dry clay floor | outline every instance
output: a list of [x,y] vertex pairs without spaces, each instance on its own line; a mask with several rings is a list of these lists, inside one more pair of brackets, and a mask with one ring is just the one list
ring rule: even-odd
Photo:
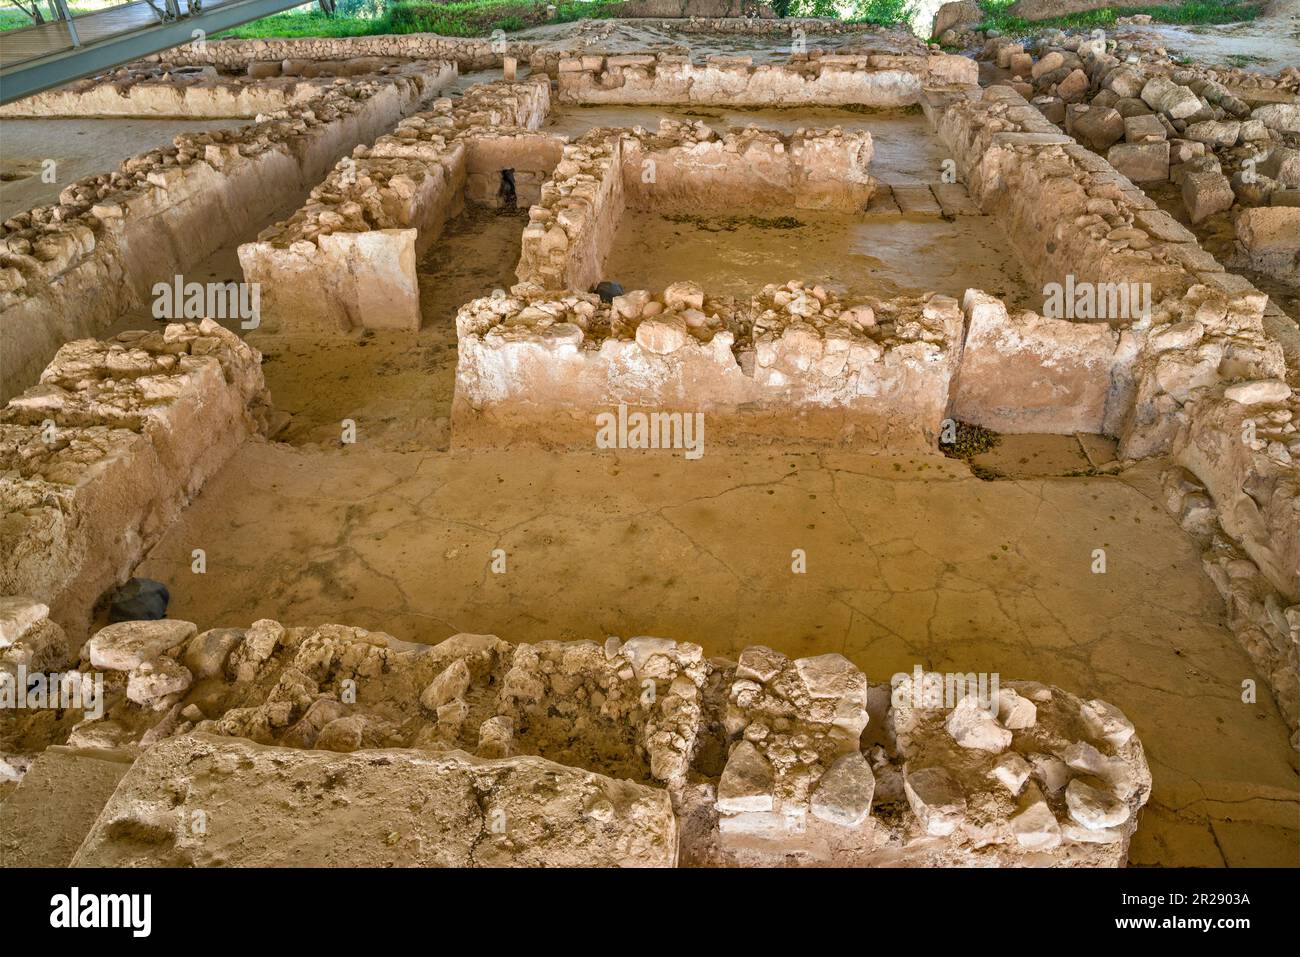
[[[913,666],[1041,680],[1115,702],[1135,721],[1151,762],[1156,787],[1131,853],[1137,865],[1298,865],[1300,794],[1288,733],[1262,680],[1258,704],[1241,703],[1241,681],[1258,676],[1223,622],[1223,605],[1199,565],[1197,550],[1160,506],[1155,465],[1113,477],[979,481],[963,465],[936,455],[897,459],[840,453],[805,455],[711,451],[690,463],[675,453],[399,453],[367,446],[364,428],[356,445],[328,450],[252,441],[236,454],[137,570],[172,587],[171,615],[208,627],[244,625],[264,616],[299,625],[339,621],[431,643],[457,632],[491,632],[516,642],[652,634],[699,642],[711,654],[734,656],[746,644],[763,643],[795,656],[841,651],[876,681]],[[194,548],[206,550],[207,574],[190,573]],[[1106,549],[1107,573],[1090,572],[1095,548]],[[506,573],[490,571],[494,548],[506,552]],[[806,553],[807,572],[792,572],[793,550]]]

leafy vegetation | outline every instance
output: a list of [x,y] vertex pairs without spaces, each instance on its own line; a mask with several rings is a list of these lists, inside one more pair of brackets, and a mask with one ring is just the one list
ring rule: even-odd
[[975,29],[997,29],[1006,34],[1033,33],[1047,28],[1082,29],[1113,26],[1118,18],[1142,14],[1150,15],[1156,22],[1179,24],[1216,24],[1249,21],[1256,18],[1262,8],[1259,2],[1241,2],[1237,0],[1188,0],[1180,4],[1149,5],[1108,7],[1039,21],[1028,21],[1011,16],[1008,12],[1015,0],[981,0],[980,6],[987,16]]
[[[336,0],[336,15],[328,17],[314,2],[225,31],[220,37],[243,38],[292,37],[332,37],[429,32],[449,36],[488,36],[495,30],[510,32],[547,22],[547,0],[455,0],[441,3],[430,0]],[[1259,14],[1262,0],[1191,0],[1178,4],[1109,7],[1031,23],[1008,14],[1014,0],[980,0],[985,16],[980,29],[997,29],[1009,34],[1028,33],[1051,27],[1083,29],[1112,26],[1119,17],[1146,13],[1159,22],[1182,24],[1213,24],[1253,20]],[[907,22],[916,0],[769,0],[778,16],[836,18],[851,22],[891,25]],[[551,22],[617,16],[621,0],[556,0],[557,13]],[[0,7],[0,30],[30,25],[31,19],[15,6]],[[78,14],[104,8],[117,0],[75,0],[73,12]]]

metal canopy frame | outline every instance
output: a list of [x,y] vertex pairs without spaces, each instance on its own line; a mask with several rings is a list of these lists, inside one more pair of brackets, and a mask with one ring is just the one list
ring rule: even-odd
[[[304,4],[304,0],[206,0],[200,8],[198,3],[183,4],[177,0],[163,0],[163,10],[148,0],[138,0],[80,16],[63,18],[68,12],[66,0],[55,0],[60,19],[0,33],[0,104],[7,103],[191,41],[195,30],[202,30],[206,36]],[[101,26],[97,32],[88,29],[95,19],[110,13],[124,28],[115,32]]]

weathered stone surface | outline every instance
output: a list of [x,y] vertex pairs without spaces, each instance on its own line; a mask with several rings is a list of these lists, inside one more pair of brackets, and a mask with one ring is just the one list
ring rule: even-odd
[[129,700],[148,707],[156,706],[162,700],[185,691],[193,683],[193,677],[189,669],[170,658],[160,657],[152,661],[146,661],[130,673],[127,688],[127,696]]
[[110,751],[85,751],[53,745],[42,752],[26,772],[16,790],[0,803],[0,860],[4,867],[68,867],[76,851],[131,764],[131,755]]
[[48,618],[49,610],[48,606],[29,598],[14,596],[0,597],[0,648],[7,647],[20,640],[32,626]]
[[750,741],[744,740],[736,746],[728,759],[718,786],[717,806],[720,811],[728,812],[770,811],[773,807],[774,772],[771,765]]
[[1080,141],[1094,150],[1103,151],[1125,137],[1127,128],[1125,119],[1113,108],[1094,105],[1074,115],[1070,131]]
[[1114,795],[1092,786],[1079,779],[1069,781],[1065,792],[1066,802],[1070,816],[1075,822],[1089,830],[1098,831],[1114,828],[1126,822],[1131,814],[1127,804]]
[[1226,177],[1217,172],[1192,173],[1183,179],[1182,196],[1189,215],[1193,223],[1198,223],[1212,215],[1230,209],[1234,201],[1234,195],[1231,184]]
[[243,629],[222,628],[211,630],[198,634],[189,642],[184,653],[183,662],[196,679],[202,679],[222,676],[227,662],[235,648],[243,641],[245,633]]
[[1111,147],[1107,154],[1107,160],[1115,169],[1135,183],[1159,182],[1169,178],[1169,142],[1145,142],[1118,144]]
[[1012,795],[1018,796],[1032,772],[1032,767],[1024,758],[1017,753],[1011,752],[1000,756],[994,766],[991,775],[1008,789]]
[[944,836],[950,834],[966,819],[966,798],[952,776],[945,769],[932,767],[914,770],[908,769],[904,777],[905,792],[910,806],[925,832],[933,836]]
[[[677,825],[666,792],[529,757],[483,761],[458,752],[437,755],[409,750],[361,751],[346,755],[263,746],[242,740],[198,734],[165,740],[140,757],[114,793],[74,860],[74,866],[356,866],[488,867],[497,866],[673,866],[677,850]],[[206,832],[197,836],[189,825],[193,812],[205,811]],[[328,789],[336,799],[324,803],[316,796]]]
[[863,822],[869,815],[875,787],[875,779],[870,767],[860,752],[855,750],[838,758],[822,777],[813,793],[810,808],[813,815],[822,820],[847,827],[855,827]]
[[1005,750],[1011,744],[1012,732],[1001,726],[976,697],[970,696],[962,699],[952,711],[947,722],[947,728],[956,743],[963,747],[997,753]]
[[186,642],[197,634],[197,626],[193,623],[179,620],[164,619],[153,621],[125,622],[109,625],[97,632],[86,645],[87,656],[94,666],[114,671],[131,671],[156,659],[165,652]]
[[1257,380],[1229,385],[1224,391],[1224,397],[1241,405],[1276,404],[1285,401],[1293,392],[1287,383],[1280,380]]
[[463,659],[457,659],[439,674],[421,694],[421,705],[428,710],[435,711],[452,700],[463,696],[471,683],[471,676],[468,668]]
[[1011,828],[1019,845],[1030,850],[1047,850],[1055,847],[1061,842],[1061,828],[1053,812],[1036,784],[1031,783],[1021,797],[1018,811],[1011,819]]

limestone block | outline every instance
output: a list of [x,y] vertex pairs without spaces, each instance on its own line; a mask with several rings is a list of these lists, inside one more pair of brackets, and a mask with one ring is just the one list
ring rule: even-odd
[[[196,734],[167,739],[144,753],[125,776],[74,859],[74,866],[359,866],[466,867],[541,866],[673,866],[677,851],[677,825],[667,792],[530,757],[480,760],[458,751],[442,754],[396,749],[343,754],[263,746],[244,740]],[[189,824],[193,811],[205,811],[206,833],[195,834]],[[337,799],[323,803],[315,797],[328,789]]]

